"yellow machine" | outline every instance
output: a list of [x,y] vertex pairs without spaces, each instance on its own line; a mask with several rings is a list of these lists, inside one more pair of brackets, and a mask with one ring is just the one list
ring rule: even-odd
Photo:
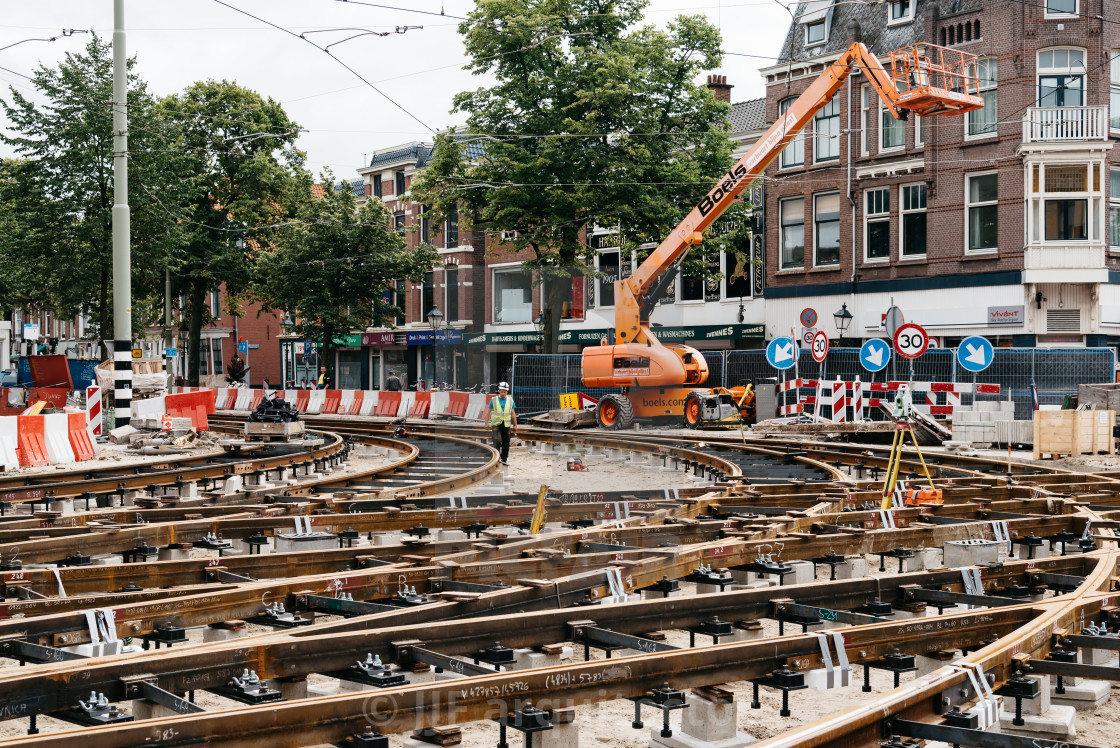
[[905,437],[907,432],[919,458],[925,478],[929,485],[929,489],[906,489],[903,498],[903,504],[908,507],[943,504],[943,495],[941,489],[935,488],[927,466],[922,455],[910,421],[912,405],[908,391],[903,387],[896,396],[894,413],[895,427],[881,500],[881,509],[886,510],[891,508],[891,498],[897,487]]

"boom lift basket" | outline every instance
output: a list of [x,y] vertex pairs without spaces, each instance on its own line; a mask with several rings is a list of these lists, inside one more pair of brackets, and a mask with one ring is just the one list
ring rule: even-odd
[[983,103],[979,96],[979,81],[977,75],[976,56],[965,52],[929,44],[916,44],[890,52],[890,76],[900,95],[896,106],[907,109],[920,116],[953,115],[982,108]]

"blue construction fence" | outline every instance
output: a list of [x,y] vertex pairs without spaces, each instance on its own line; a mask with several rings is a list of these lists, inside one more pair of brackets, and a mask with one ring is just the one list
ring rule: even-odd
[[[893,355],[886,368],[875,374],[866,371],[859,362],[859,348],[833,348],[824,363],[818,364],[807,349],[801,349],[797,367],[780,373],[769,365],[762,350],[704,351],[710,374],[706,386],[732,386],[749,382],[775,382],[791,378],[853,381],[858,375],[863,382],[903,381],[999,384],[1000,394],[963,395],[962,406],[969,406],[976,400],[1013,400],[1017,419],[1029,419],[1033,409],[1031,385],[1036,385],[1040,404],[1061,405],[1067,395],[1076,394],[1078,384],[1114,382],[1116,366],[1115,357],[1111,348],[994,348],[994,362],[984,371],[975,375],[959,366],[955,349],[931,349],[917,359],[909,360]],[[520,413],[540,412],[559,407],[559,394],[567,392],[583,392],[595,399],[618,389],[583,388],[581,378],[581,356],[577,354],[519,354],[514,357],[511,382]]]

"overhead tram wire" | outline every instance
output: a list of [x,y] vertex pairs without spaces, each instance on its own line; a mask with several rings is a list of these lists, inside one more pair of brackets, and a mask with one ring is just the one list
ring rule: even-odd
[[264,19],[221,0],[213,0],[215,3],[252,18],[284,33],[299,39],[325,54],[344,68],[370,88],[429,131],[435,133],[435,129],[430,126],[359,73],[349,65],[322,47],[316,44],[302,35]]

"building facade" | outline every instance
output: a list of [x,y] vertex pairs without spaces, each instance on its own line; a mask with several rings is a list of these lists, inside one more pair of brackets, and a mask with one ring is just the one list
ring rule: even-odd
[[973,333],[988,336],[999,346],[1096,346],[1120,342],[1120,161],[1111,146],[1120,135],[1120,25],[1101,20],[1107,0],[1041,0],[1037,3],[1006,3],[993,0],[894,0],[877,5],[804,2],[787,35],[779,63],[761,70],[767,83],[766,116],[770,123],[852,42],[861,41],[886,64],[889,52],[917,42],[936,44],[974,54],[984,108],[961,116],[915,117],[898,122],[885,110],[863,74],[855,73],[766,172],[767,289],[765,318],[768,331],[790,330],[804,308],[814,308],[825,321],[844,303],[854,316],[847,337],[856,340],[884,335],[883,316],[892,302],[946,347]]

